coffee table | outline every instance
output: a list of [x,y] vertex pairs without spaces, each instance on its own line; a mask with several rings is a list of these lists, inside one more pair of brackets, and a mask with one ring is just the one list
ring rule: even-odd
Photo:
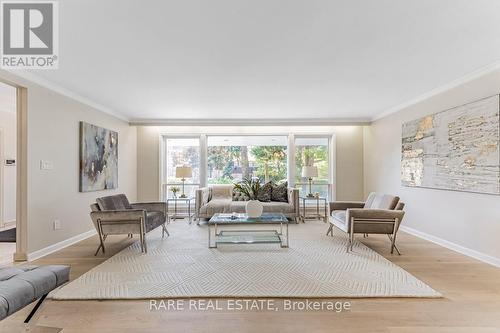
[[[274,243],[278,244],[283,248],[288,248],[289,242],[288,220],[282,213],[263,213],[259,218],[250,218],[245,214],[230,214],[220,213],[214,215],[208,222],[208,244],[209,248],[217,248],[217,244],[251,244]],[[260,224],[272,225],[279,224],[280,226],[279,231],[274,229],[268,230],[218,230],[223,226],[246,225],[257,225]],[[285,225],[286,233],[286,237],[283,237],[283,225]],[[212,240],[212,225],[214,230],[213,243]]]

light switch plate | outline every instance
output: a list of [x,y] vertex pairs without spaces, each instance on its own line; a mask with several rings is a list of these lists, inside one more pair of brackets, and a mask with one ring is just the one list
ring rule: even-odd
[[56,219],[57,220],[54,220],[53,226],[54,230],[58,230],[61,229],[61,224],[60,220]]
[[52,170],[54,166],[53,167],[53,162],[48,160],[41,160],[40,163],[40,169],[43,170]]

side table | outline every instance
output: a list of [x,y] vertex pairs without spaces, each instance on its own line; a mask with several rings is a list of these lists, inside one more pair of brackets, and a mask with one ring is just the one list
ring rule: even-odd
[[[194,215],[194,211],[191,210],[191,203],[194,202],[194,197],[188,197],[184,198],[178,197],[175,197],[171,198],[166,198],[167,212],[169,222],[171,218],[173,220],[184,218],[188,218],[190,225],[192,221]],[[178,210],[178,202],[182,202],[187,203],[187,210],[188,208],[187,214],[185,213],[179,213]],[[172,202],[173,202],[174,209],[174,213],[172,216],[170,213],[169,207]]]
[[[326,224],[328,221],[328,215],[329,217],[328,210],[329,204],[327,198],[321,197],[313,197],[301,196],[300,199],[302,202],[302,213],[300,217],[304,223],[306,219],[315,219],[313,218],[322,219]],[[306,207],[306,203],[309,201],[316,201],[316,214],[314,215],[307,215]],[[323,206],[324,210],[324,214],[322,216],[320,213],[320,201]]]

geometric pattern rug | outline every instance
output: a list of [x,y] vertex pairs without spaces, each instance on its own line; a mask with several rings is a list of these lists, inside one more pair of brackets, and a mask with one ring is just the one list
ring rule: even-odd
[[304,224],[290,224],[290,248],[281,248],[275,244],[221,245],[216,249],[208,249],[207,244],[207,225],[190,225],[184,220],[178,220],[168,226],[170,237],[161,240],[161,228],[147,234],[148,254],[141,254],[138,241],[68,284],[52,292],[50,298],[58,300],[188,298],[263,298],[351,298],[374,297],[441,297],[440,293],[356,240],[352,253],[346,253],[347,237],[337,229],[334,237],[324,235],[328,226],[321,221],[309,221]]

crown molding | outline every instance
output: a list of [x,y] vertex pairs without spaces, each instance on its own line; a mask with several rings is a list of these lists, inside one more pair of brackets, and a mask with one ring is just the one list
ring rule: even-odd
[[450,90],[494,71],[500,69],[500,60],[499,60],[476,70],[457,79],[446,84],[429,91],[415,98],[385,110],[371,119],[371,122],[384,118],[390,115],[400,111],[408,107]]
[[58,93],[81,103],[91,107],[99,111],[110,115],[126,122],[129,122],[129,119],[123,115],[99,103],[95,102],[90,99],[80,95],[68,89],[47,80],[37,75],[27,71],[23,70],[5,70],[13,75]]
[[366,125],[370,125],[370,119],[364,118],[347,118],[343,119],[327,118],[315,118],[279,119],[252,119],[248,118],[242,119],[230,119],[226,118],[224,119],[136,119],[130,120],[130,125],[139,126],[351,126],[355,125],[359,126]]

